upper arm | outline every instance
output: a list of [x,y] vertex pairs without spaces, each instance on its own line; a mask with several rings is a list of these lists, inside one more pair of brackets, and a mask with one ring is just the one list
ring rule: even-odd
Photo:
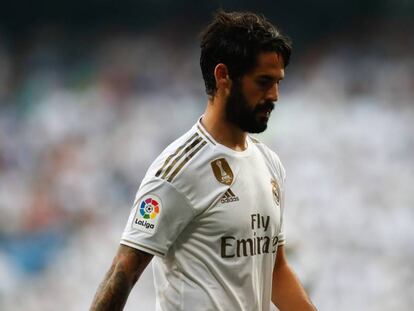
[[284,245],[279,245],[281,246],[278,246],[275,263],[274,270],[274,274],[276,270],[288,264],[287,259],[285,252],[285,248]]
[[193,207],[186,197],[180,192],[170,183],[162,179],[151,179],[142,185],[138,191],[133,207],[121,238],[121,244],[129,246],[157,256],[164,257],[175,241],[177,237],[194,217],[195,213]]
[[112,265],[112,269],[117,271],[121,271],[129,280],[133,284],[136,282],[153,257],[153,255],[131,247],[121,244],[113,261]]

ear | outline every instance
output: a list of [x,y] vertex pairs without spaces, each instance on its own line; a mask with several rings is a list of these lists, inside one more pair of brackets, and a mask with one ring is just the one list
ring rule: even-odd
[[224,93],[228,93],[230,90],[231,84],[231,80],[229,76],[228,69],[226,65],[222,63],[218,63],[220,64],[217,64],[214,70],[214,74],[216,82],[216,87],[217,91],[224,91]]

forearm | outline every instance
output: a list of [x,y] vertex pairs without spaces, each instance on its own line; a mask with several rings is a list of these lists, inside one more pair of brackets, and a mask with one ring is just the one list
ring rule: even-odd
[[153,256],[136,249],[131,248],[127,246],[121,245],[109,271],[107,273],[104,280],[100,285],[95,296],[91,306],[90,311],[118,311],[123,309],[131,290],[150,261]]
[[311,302],[299,280],[288,264],[284,264],[275,269],[273,276],[272,298],[272,302],[278,307],[280,311],[315,311],[317,310]]
[[113,264],[100,285],[97,291],[90,309],[92,311],[115,311],[122,310],[127,300],[129,294],[136,281],[137,280],[129,280],[126,272],[124,267],[119,267],[119,265]]

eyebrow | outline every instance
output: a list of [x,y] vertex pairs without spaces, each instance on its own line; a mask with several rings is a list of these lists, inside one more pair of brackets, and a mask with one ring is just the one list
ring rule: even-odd
[[284,77],[277,77],[265,74],[264,75],[260,75],[255,78],[259,80],[276,81],[280,81],[284,79]]

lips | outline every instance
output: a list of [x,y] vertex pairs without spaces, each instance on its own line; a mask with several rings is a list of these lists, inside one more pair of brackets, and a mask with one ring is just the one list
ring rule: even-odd
[[273,102],[266,102],[256,108],[262,111],[266,111],[267,113],[267,111],[271,112],[274,108],[274,106],[275,106]]
[[270,113],[272,112],[269,111],[262,111],[258,112],[258,113],[261,118],[266,118],[267,120],[270,116]]
[[272,102],[265,102],[265,103],[255,108],[256,112],[262,116],[264,116],[268,118],[270,115],[270,114],[274,108],[274,103]]

